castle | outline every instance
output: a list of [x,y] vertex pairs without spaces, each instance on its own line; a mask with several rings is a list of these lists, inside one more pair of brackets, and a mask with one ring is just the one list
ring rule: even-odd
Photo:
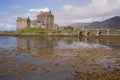
[[44,12],[41,11],[37,16],[37,19],[35,20],[30,20],[29,16],[28,18],[24,18],[18,17],[16,22],[17,24],[17,31],[19,31],[31,28],[40,29],[54,30],[57,30],[58,26],[57,28],[57,25],[54,24],[54,15],[52,15],[51,10],[50,11]]

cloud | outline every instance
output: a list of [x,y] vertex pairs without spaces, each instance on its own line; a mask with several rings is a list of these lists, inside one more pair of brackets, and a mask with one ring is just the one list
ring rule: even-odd
[[44,8],[42,9],[30,9],[27,11],[32,12],[38,12],[42,11],[45,12],[49,11],[49,8]]
[[2,19],[0,19],[0,31],[5,31],[16,30],[16,18],[12,16],[9,15],[7,16]]
[[[16,17],[12,16],[9,15],[5,17],[5,19],[0,19],[0,31],[2,29],[2,30],[12,30],[12,29],[15,30],[16,29]],[[9,17],[8,17],[9,16]]]
[[16,27],[14,23],[4,22],[0,22],[0,31],[5,31],[16,30]]
[[37,15],[42,11],[43,12],[47,12],[51,9],[47,8],[42,8],[40,9],[30,9],[26,11],[28,12],[23,15],[26,17],[30,17],[31,19],[35,19],[36,18],[36,14]]
[[18,9],[16,10],[21,9],[21,6],[16,4],[17,5],[15,5],[10,6],[10,8],[14,9]]
[[102,20],[106,18],[108,18],[112,16],[119,15],[120,13],[120,0],[90,0],[92,1],[88,4],[81,6],[68,5],[64,5],[63,8],[56,11],[54,11],[55,17],[55,22],[63,25],[65,24],[69,24],[79,22],[90,22],[98,20]]

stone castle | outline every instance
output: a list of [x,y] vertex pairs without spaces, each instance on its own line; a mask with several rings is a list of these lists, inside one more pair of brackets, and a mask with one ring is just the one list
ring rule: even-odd
[[17,31],[19,31],[31,28],[40,29],[54,30],[57,30],[58,26],[54,24],[54,15],[52,15],[51,11],[43,12],[42,11],[37,15],[37,19],[35,20],[30,20],[29,16],[28,18],[24,18],[18,17],[16,22],[17,24]]

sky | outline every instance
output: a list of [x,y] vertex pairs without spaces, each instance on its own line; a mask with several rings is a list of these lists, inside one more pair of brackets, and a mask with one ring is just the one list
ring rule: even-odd
[[120,0],[0,0],[0,31],[7,31],[16,30],[16,21],[17,17],[30,17],[32,20],[36,19],[36,15],[41,11],[47,11],[51,10],[53,15],[55,16],[54,19],[55,24],[57,24],[61,26],[65,25],[69,25],[69,24],[82,22],[85,23],[96,21],[101,21],[114,16],[120,16]]

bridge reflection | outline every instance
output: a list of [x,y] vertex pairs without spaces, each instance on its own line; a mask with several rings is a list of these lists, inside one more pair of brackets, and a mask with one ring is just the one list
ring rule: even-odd
[[101,44],[108,46],[109,46],[116,49],[120,49],[120,40],[116,39],[110,39],[112,40],[108,39],[100,39],[86,38],[79,38],[79,41],[82,41],[86,43],[90,43]]

